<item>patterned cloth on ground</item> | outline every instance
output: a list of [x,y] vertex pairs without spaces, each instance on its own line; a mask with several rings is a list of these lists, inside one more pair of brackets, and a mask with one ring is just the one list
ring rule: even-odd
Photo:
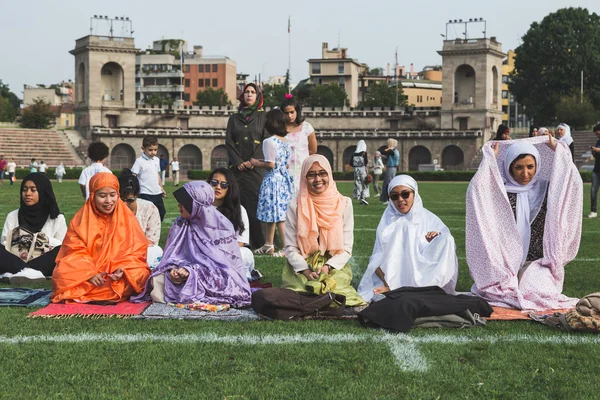
[[175,307],[162,303],[153,303],[145,310],[139,318],[150,319],[189,319],[212,320],[235,321],[249,321],[262,319],[251,309],[237,309],[231,308],[227,310],[217,312],[193,310]]
[[50,297],[51,291],[49,290],[36,289],[18,288],[0,288],[0,306],[15,306],[38,307],[42,307],[48,305],[50,302]]
[[62,304],[53,303],[44,308],[29,314],[29,317],[58,318],[70,318],[74,317],[93,318],[107,318],[111,317],[124,318],[140,315],[144,309],[148,307],[149,303],[133,303],[126,301],[120,303],[107,305],[84,303],[74,303]]

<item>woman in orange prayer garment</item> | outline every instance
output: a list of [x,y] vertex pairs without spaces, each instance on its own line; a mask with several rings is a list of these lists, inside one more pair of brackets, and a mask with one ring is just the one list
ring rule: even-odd
[[150,270],[146,262],[146,257],[148,242],[135,216],[119,198],[119,185],[117,177],[110,173],[97,173],[89,182],[90,196],[86,203],[76,214],[71,221],[60,251],[56,260],[57,265],[52,276],[53,287],[52,302],[73,302],[86,303],[90,302],[113,303],[127,300],[131,296],[144,290],[145,284],[150,274]]

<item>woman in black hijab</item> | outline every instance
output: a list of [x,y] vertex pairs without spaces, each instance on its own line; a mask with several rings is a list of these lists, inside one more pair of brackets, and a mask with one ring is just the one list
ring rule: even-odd
[[40,173],[31,173],[21,182],[20,208],[11,212],[7,215],[0,239],[0,279],[7,280],[12,284],[32,283],[45,281],[45,276],[51,276],[55,266],[55,259],[64,238],[67,228],[64,216],[60,213],[49,178]]

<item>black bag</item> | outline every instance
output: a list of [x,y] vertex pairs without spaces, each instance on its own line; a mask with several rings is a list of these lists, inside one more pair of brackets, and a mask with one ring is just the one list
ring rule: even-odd
[[[266,288],[252,293],[251,306],[259,315],[263,315],[272,319],[285,320],[297,319],[308,316],[338,316],[344,314],[346,300],[345,296],[336,294],[329,292],[322,295],[318,295],[310,293],[296,292],[290,289],[278,288]],[[337,308],[330,308],[332,304],[337,305]]]

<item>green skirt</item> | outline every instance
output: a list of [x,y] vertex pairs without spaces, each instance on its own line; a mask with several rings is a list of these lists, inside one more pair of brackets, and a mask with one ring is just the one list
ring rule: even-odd
[[[342,295],[346,297],[346,305],[351,307],[365,305],[367,304],[351,285],[352,277],[352,272],[349,262],[340,270],[331,268],[329,274],[321,273],[318,280],[309,281],[303,273],[296,274],[289,262],[284,267],[282,275],[282,288],[290,289],[299,292],[306,292],[318,294],[323,294],[330,292]],[[328,253],[324,256],[317,252],[306,259],[310,269],[314,272],[323,265],[330,257]]]

